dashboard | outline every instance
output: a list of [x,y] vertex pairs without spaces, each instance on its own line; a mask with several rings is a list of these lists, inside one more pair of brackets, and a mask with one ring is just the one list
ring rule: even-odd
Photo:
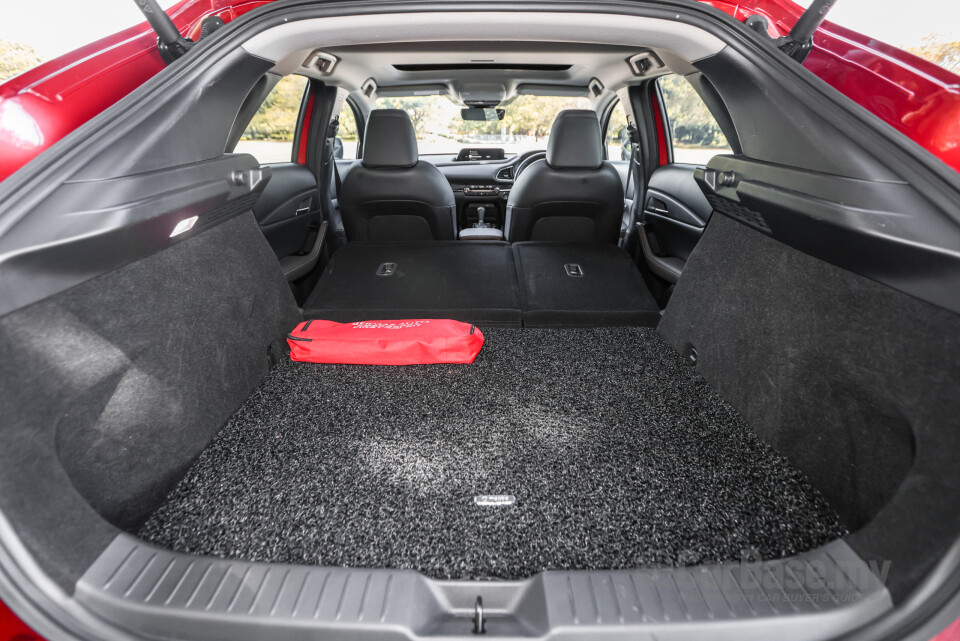
[[[449,182],[454,193],[457,209],[458,225],[460,229],[473,226],[479,219],[479,210],[483,207],[485,222],[502,229],[505,218],[506,204],[513,183],[515,167],[524,154],[505,154],[502,149],[463,149],[457,154],[420,154],[420,160],[430,163],[437,167]],[[337,160],[337,166],[342,180],[354,166],[359,164],[360,160]],[[471,159],[465,160],[459,159],[480,152],[499,152],[491,155],[502,157],[476,160]]]
[[[447,179],[454,193],[457,205],[458,228],[464,229],[478,223],[481,206],[484,212],[484,221],[502,229],[505,219],[506,205],[513,182],[516,163],[520,159],[519,155],[506,156],[502,149],[492,150],[463,149],[458,155],[422,155],[420,159],[435,165]],[[489,158],[478,160],[462,160],[463,157],[471,158],[470,154],[476,155],[480,152],[499,152],[500,158]]]
[[[482,150],[467,148],[456,154],[425,154],[419,156],[420,160],[430,163],[438,168],[450,184],[456,200],[458,225],[461,230],[478,223],[480,206],[484,208],[484,221],[502,229],[505,220],[506,204],[518,169],[541,157],[544,151],[540,150],[529,151],[521,154],[505,154],[502,149],[486,149]],[[337,160],[337,167],[342,180],[353,167],[359,165],[360,160]],[[469,159],[471,154],[477,151],[497,152],[504,157],[476,160]],[[621,175],[623,182],[627,185],[627,163],[614,163]]]

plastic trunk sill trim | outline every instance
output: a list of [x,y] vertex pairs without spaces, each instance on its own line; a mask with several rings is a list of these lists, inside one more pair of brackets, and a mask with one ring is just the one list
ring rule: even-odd
[[352,635],[370,633],[381,639],[470,637],[476,597],[482,597],[488,636],[503,638],[555,638],[565,635],[647,635],[661,639],[688,639],[708,633],[726,638],[788,641],[829,637],[860,626],[892,607],[890,596],[880,580],[844,542],[838,540],[804,554],[772,561],[614,571],[548,571],[518,582],[435,581],[409,570],[356,569],[253,563],[175,553],[145,543],[125,533],[118,536],[78,582],[75,598],[99,615],[140,634],[187,639],[303,639],[322,632]]

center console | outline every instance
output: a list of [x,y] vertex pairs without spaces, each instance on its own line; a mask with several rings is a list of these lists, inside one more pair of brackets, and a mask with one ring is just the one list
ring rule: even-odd
[[475,205],[475,210],[477,221],[470,227],[461,228],[459,236],[459,240],[502,240],[504,235],[503,230],[494,225],[487,217],[487,205],[484,203]]
[[487,206],[484,204],[478,204],[475,209],[477,221],[473,226],[462,228],[458,238],[461,240],[502,240],[504,235],[502,228],[498,228],[487,219]]
[[504,189],[497,185],[489,184],[464,185],[462,189],[463,200],[458,218],[461,240],[498,240],[503,238],[503,228],[505,217],[506,202],[509,195],[509,189]]

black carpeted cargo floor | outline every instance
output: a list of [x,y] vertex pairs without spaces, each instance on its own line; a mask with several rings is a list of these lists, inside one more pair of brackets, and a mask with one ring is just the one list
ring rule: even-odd
[[[736,413],[650,328],[552,330],[487,330],[487,344],[474,364],[394,368],[281,363],[246,402],[140,532],[143,538],[179,551],[261,561],[366,567],[412,568],[436,578],[522,578],[544,569],[596,569],[736,560],[742,556],[779,557],[815,547],[845,533],[834,511],[785,460],[759,441]],[[514,506],[476,506],[475,495],[515,495]]]

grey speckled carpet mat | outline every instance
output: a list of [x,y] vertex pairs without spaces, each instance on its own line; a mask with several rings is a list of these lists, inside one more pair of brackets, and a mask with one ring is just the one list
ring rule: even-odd
[[[736,413],[652,329],[488,330],[486,344],[475,364],[454,366],[372,367],[282,363],[264,380],[139,533],[142,538],[179,551],[258,561],[366,567],[412,568],[434,578],[523,578],[545,569],[611,569],[653,564],[689,564],[739,559],[744,552],[766,558],[788,555],[820,545],[845,533],[834,511],[785,460],[759,441]],[[515,495],[513,506],[477,506],[475,495]]]

